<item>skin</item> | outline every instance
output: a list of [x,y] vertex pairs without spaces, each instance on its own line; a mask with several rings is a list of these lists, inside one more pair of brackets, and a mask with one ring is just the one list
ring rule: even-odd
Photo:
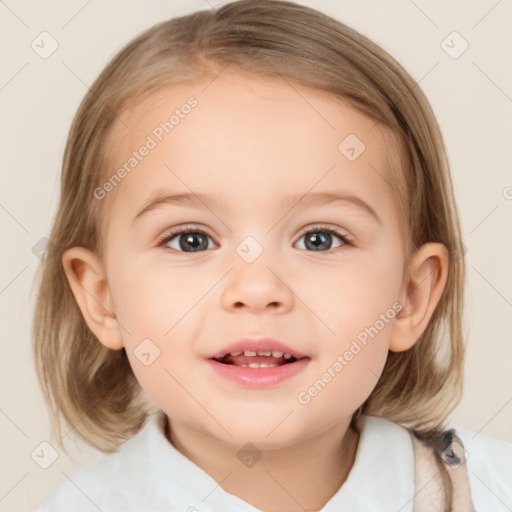
[[[111,134],[111,175],[172,111],[194,96],[199,104],[106,197],[105,252],[102,257],[80,246],[67,250],[62,261],[83,317],[100,342],[115,351],[124,347],[137,378],[147,395],[171,418],[169,442],[219,482],[223,489],[266,511],[318,510],[332,497],[349,474],[357,450],[358,434],[349,427],[351,415],[368,397],[379,379],[389,350],[402,351],[413,346],[427,326],[446,284],[448,261],[445,246],[430,242],[414,253],[410,267],[406,269],[395,192],[383,178],[390,175],[384,164],[390,136],[372,121],[332,96],[275,78],[261,79],[225,71],[214,82],[169,87],[121,116],[131,128],[130,132],[119,123]],[[245,389],[220,378],[206,365],[207,356],[245,335],[269,335],[311,357],[308,367],[294,377],[270,389]],[[397,301],[404,307],[308,404],[298,403],[297,394],[309,388],[350,346],[353,339]],[[190,224],[208,230],[208,250],[179,253],[179,235],[166,248],[158,246],[158,239],[174,227]],[[297,200],[286,205],[284,195],[340,191],[357,195],[371,205],[381,222],[351,203],[303,205]],[[196,206],[162,204],[133,221],[155,190],[212,194],[219,204],[208,199]],[[349,237],[354,245],[346,245],[333,233],[330,255],[305,244],[314,234],[304,235],[305,230],[323,223]],[[352,163],[337,148],[347,134],[356,134],[367,147]],[[253,236],[264,252],[250,265],[235,250],[245,236]],[[147,367],[134,356],[135,348],[147,337],[159,348],[160,356]],[[263,457],[251,469],[242,465],[236,454],[248,441],[256,445]]]

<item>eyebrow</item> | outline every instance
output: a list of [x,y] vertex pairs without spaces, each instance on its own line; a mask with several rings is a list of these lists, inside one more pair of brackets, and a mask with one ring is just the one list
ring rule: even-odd
[[[382,225],[382,220],[374,209],[364,200],[360,197],[353,194],[339,191],[341,192],[309,192],[303,195],[289,194],[280,199],[280,203],[285,209],[287,213],[296,207],[304,208],[321,204],[344,203],[350,203],[373,218],[378,224]],[[151,211],[161,206],[168,205],[190,205],[210,209],[208,205],[221,208],[225,207],[226,203],[224,199],[216,196],[200,193],[191,193],[169,194],[163,191],[158,191],[147,200],[142,208],[134,217],[133,222],[139,219]]]

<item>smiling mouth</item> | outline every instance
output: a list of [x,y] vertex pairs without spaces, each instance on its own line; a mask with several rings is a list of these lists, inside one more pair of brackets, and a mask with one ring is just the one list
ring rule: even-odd
[[253,368],[265,368],[281,366],[295,362],[297,359],[290,354],[277,351],[260,351],[256,352],[252,351],[239,351],[235,352],[229,353],[220,358],[214,358],[214,360],[222,364]]

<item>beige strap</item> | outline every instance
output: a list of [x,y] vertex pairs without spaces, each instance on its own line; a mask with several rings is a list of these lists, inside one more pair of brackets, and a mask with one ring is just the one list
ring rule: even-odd
[[452,443],[440,455],[453,486],[453,505],[445,509],[446,494],[443,483],[443,479],[432,448],[428,446],[415,437],[411,431],[411,436],[414,448],[415,466],[415,488],[416,492],[414,500],[413,512],[443,512],[447,510],[451,512],[475,512],[472,501],[465,454],[462,442],[455,436]]
[[444,512],[444,505],[446,498],[442,478],[434,458],[433,451],[419,440],[411,433],[414,448],[415,466],[415,492],[413,512]]

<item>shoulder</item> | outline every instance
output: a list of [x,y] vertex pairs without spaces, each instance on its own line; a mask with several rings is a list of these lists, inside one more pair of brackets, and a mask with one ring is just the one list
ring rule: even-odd
[[[219,510],[238,512],[256,512],[256,509],[237,497],[222,490],[214,479],[174,447],[168,440],[165,434],[165,414],[161,411],[151,417],[136,435],[119,447],[117,451],[105,456],[97,462],[70,476],[66,475],[64,480],[47,498],[36,512],[141,512],[167,512],[171,510],[200,510],[204,512],[215,512]],[[212,488],[217,491],[212,495]],[[207,496],[209,503],[204,503]]]
[[[476,510],[499,512],[512,511],[512,443],[507,441],[491,437],[462,428],[452,427],[456,435],[461,442],[463,446],[472,500]],[[364,475],[370,474],[374,467],[382,469],[381,459],[385,458],[390,467],[392,459],[400,459],[394,470],[395,475],[413,475],[415,470],[414,455],[414,449],[409,430],[397,423],[382,417],[362,415],[363,428],[362,432],[363,440],[367,447],[361,445],[361,455],[370,462],[365,465]],[[413,479],[406,479],[398,484],[409,492],[414,492],[412,485]],[[388,484],[396,490],[397,480]],[[383,479],[379,472],[378,479]]]
[[82,469],[75,474],[69,475],[64,474],[64,481],[50,493],[36,512],[70,512],[70,504],[73,504],[73,510],[84,512],[103,510],[110,510],[114,511],[131,509],[126,502],[127,498],[127,489],[130,489],[130,497],[133,497],[133,491],[143,484],[141,477],[141,468],[144,468],[149,457],[148,442],[157,433],[156,417],[151,417],[137,434],[119,447],[115,452],[108,454],[93,464]]
[[509,511],[512,506],[512,443],[507,441],[491,437],[462,428],[454,428],[464,447],[469,480],[474,504],[477,510]]

